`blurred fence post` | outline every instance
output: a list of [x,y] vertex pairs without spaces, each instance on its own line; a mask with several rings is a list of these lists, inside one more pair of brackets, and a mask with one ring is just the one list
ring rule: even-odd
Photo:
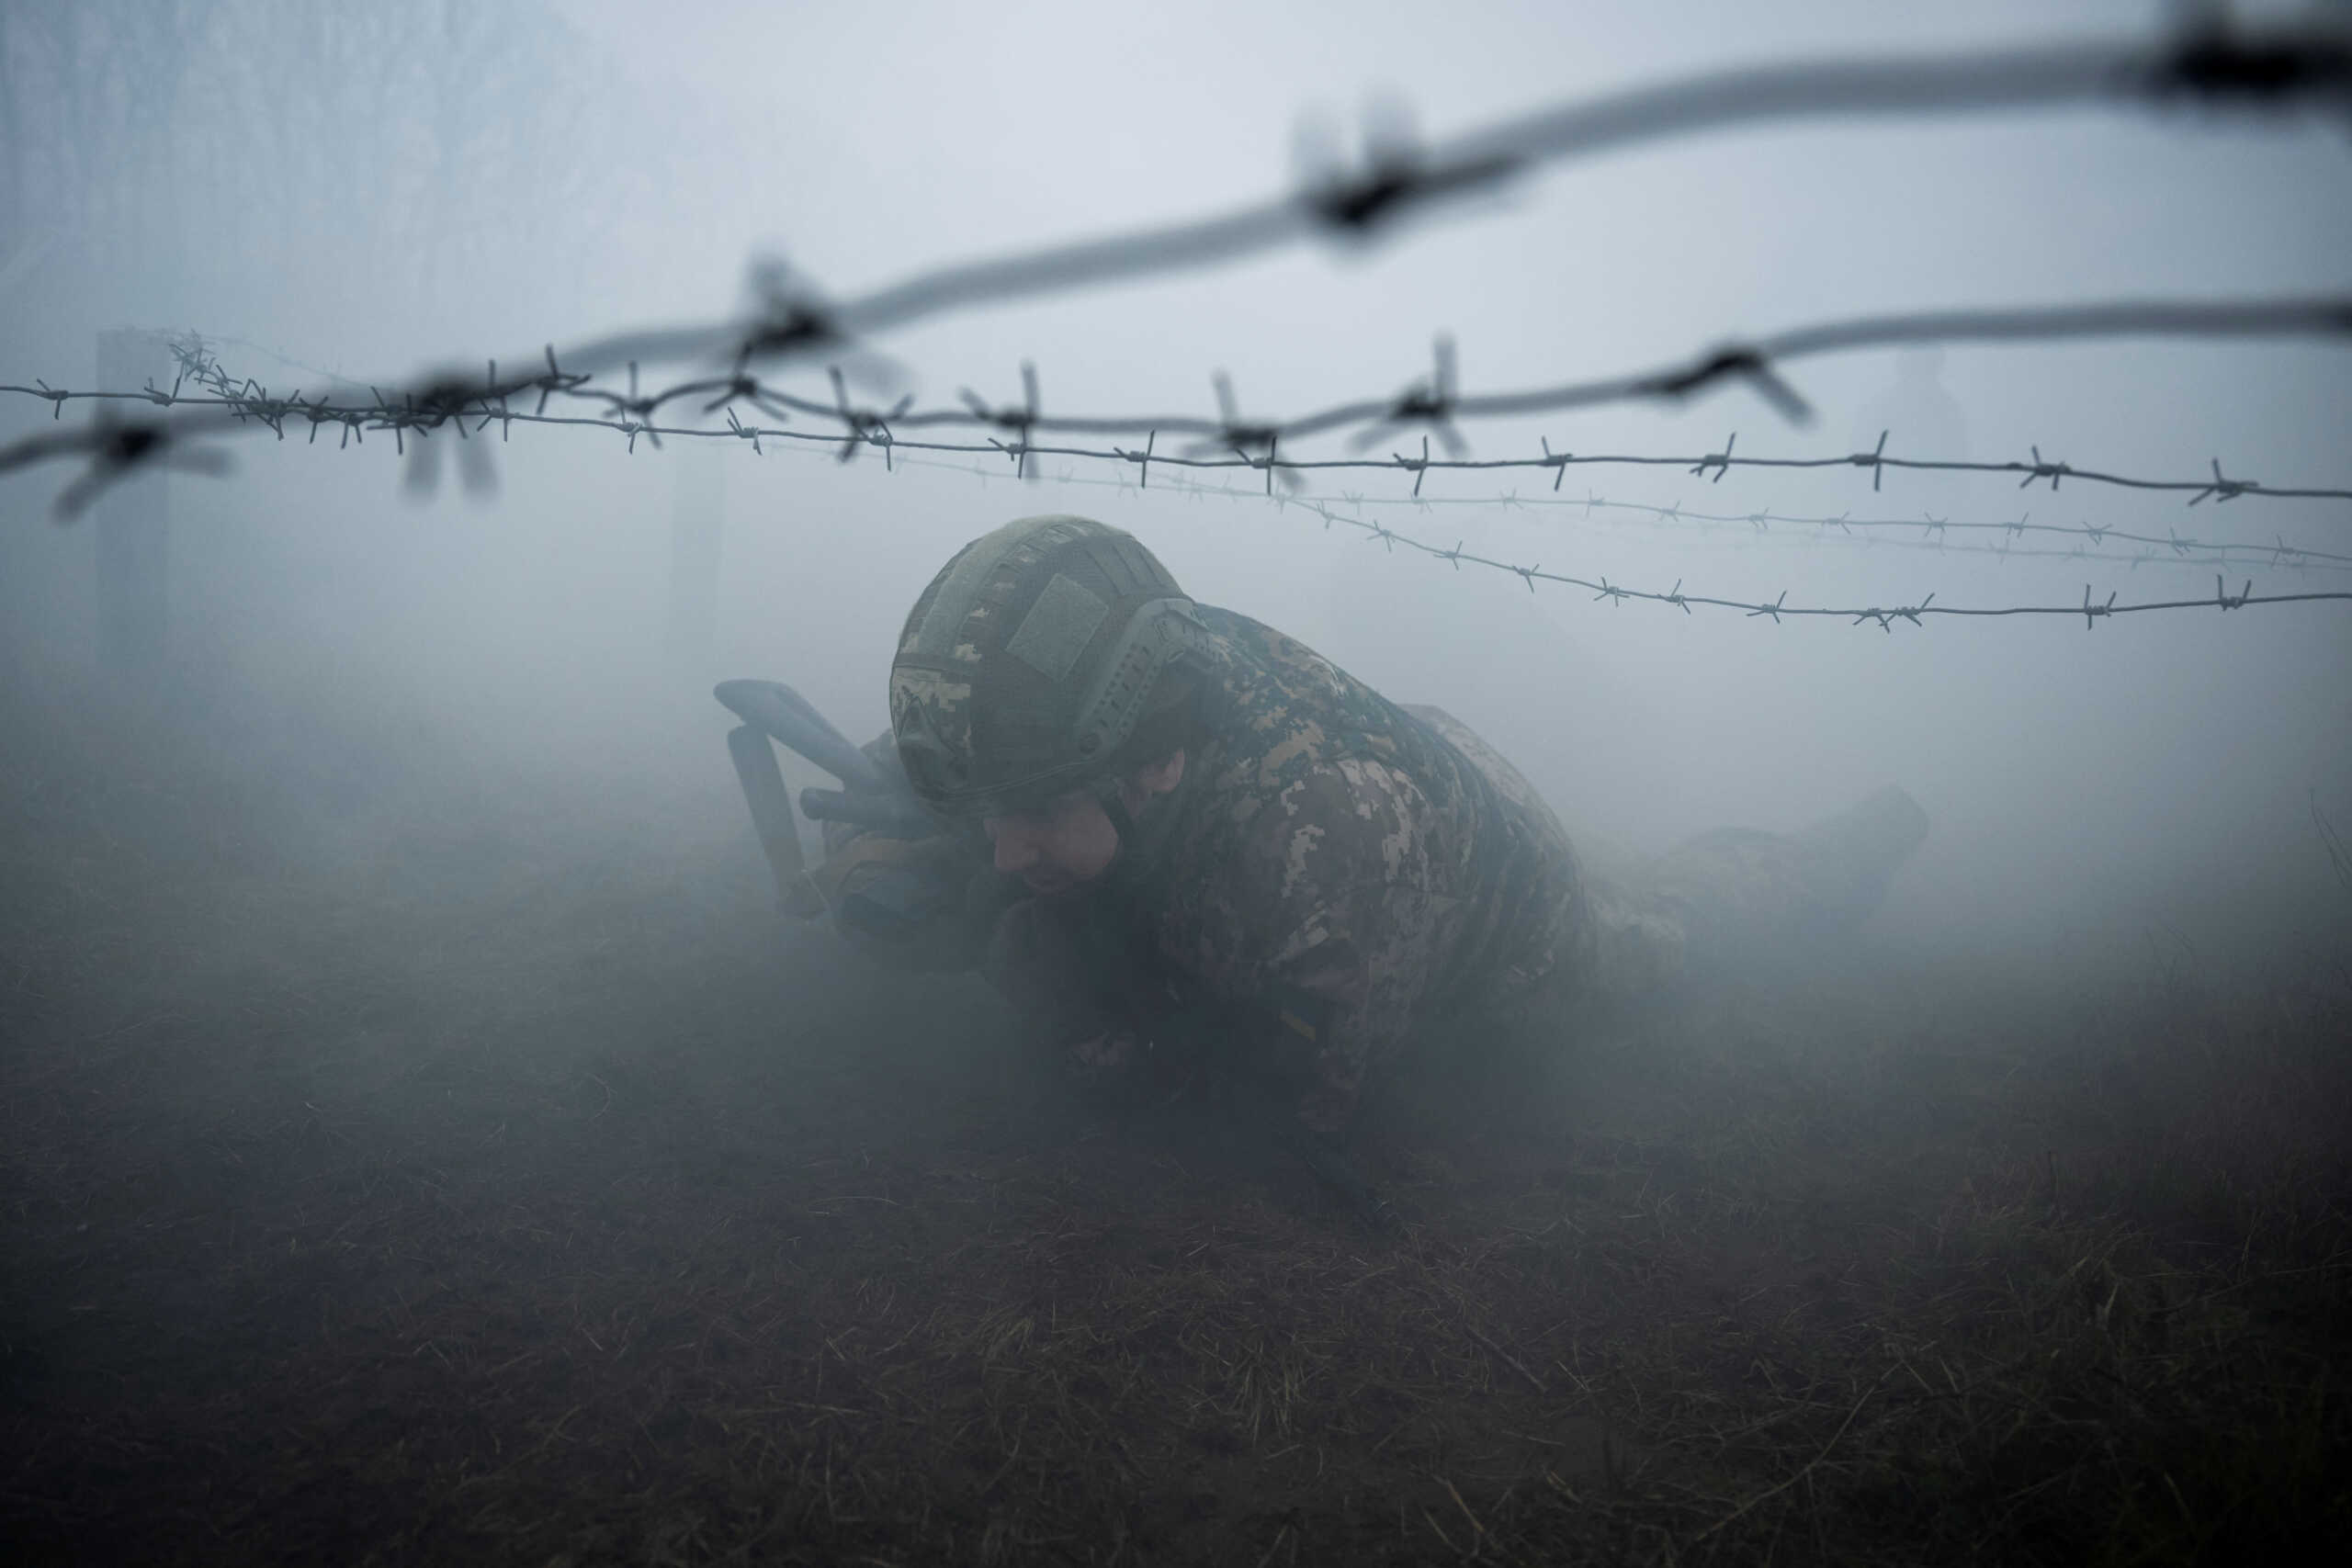
[[673,459],[677,473],[675,501],[671,534],[671,568],[665,649],[674,668],[698,675],[707,674],[713,649],[724,513],[723,457],[697,443],[684,445]]
[[[96,500],[96,634],[100,662],[109,670],[148,673],[162,667],[167,652],[169,535],[168,491],[161,467],[152,465],[107,485]],[[168,389],[173,383],[173,361],[162,333],[140,329],[100,331],[96,347],[97,388],[107,391],[139,391],[151,385]]]

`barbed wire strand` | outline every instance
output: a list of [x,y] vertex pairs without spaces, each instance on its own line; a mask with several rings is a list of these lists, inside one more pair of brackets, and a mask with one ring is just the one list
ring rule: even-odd
[[[1680,467],[1718,482],[1734,468],[1769,469],[1868,468],[1877,491],[1887,469],[2018,476],[2020,488],[2046,480],[2054,493],[2065,479],[2127,489],[2188,493],[2188,505],[2243,498],[2352,500],[2352,488],[2280,487],[2225,472],[2214,457],[2209,478],[2158,479],[2076,466],[2030,447],[2030,460],[1977,461],[1891,456],[1883,430],[1872,451],[1797,458],[1736,454],[1736,431],[1720,451],[1680,456],[1555,451],[1545,439],[1541,456],[1485,458],[1431,457],[1426,434],[1418,457],[1394,451],[1386,457],[1300,458],[1279,451],[1286,428],[1170,420],[1177,434],[1214,427],[1229,439],[1181,451],[1159,451],[1159,428],[1125,420],[1066,420],[1065,426],[1143,431],[1144,450],[1039,444],[1035,368],[1023,365],[1024,402],[1019,416],[990,410],[968,391],[969,410],[913,413],[905,403],[887,413],[856,409],[836,367],[831,405],[793,397],[745,375],[690,381],[645,394],[631,366],[627,393],[586,386],[590,377],[560,371],[550,349],[548,373],[520,385],[539,390],[537,408],[517,412],[506,397],[384,395],[371,387],[371,400],[272,394],[258,381],[231,378],[198,333],[181,333],[170,340],[182,369],[172,388],[110,392],[6,384],[1,390],[49,400],[56,416],[70,400],[197,409],[177,424],[95,422],[91,427],[31,435],[0,449],[0,472],[70,453],[91,457],[90,470],[59,495],[59,514],[70,518],[117,471],[183,452],[197,422],[215,429],[259,425],[283,437],[288,427],[339,425],[345,444],[368,430],[391,432],[398,446],[451,425],[461,437],[498,423],[503,439],[515,423],[609,428],[628,439],[731,438],[827,443],[845,460],[865,446],[881,450],[888,464],[898,448],[946,453],[1000,453],[1024,473],[1035,457],[1080,458],[1131,464],[1147,486],[1152,463],[1181,469],[1250,468],[1295,487],[1310,473],[1384,470],[1412,475],[1416,496],[1430,471],[1549,470],[1556,491],[1572,466]],[[2157,321],[2165,332],[2352,332],[2352,299],[2066,307],[2037,311],[1943,312],[1914,318],[1884,317],[1804,328],[1782,337],[1835,345],[1874,337],[1908,320],[1956,330],[1969,322],[2016,339],[2036,320],[2061,333],[2126,331]],[[1008,427],[1014,439],[988,436],[986,445],[916,440],[897,433],[926,423]],[[1415,405],[1445,440],[1464,408],[1530,399],[1448,400],[1432,391]],[[797,410],[836,422],[837,430],[811,432],[743,423],[732,405],[741,400],[779,420]],[[659,423],[651,417],[664,403],[700,398],[704,413],[726,412],[725,427]],[[556,396],[596,400],[606,412],[595,419],[545,412]],[[1576,397],[1604,385],[1624,391],[1656,376],[1582,384]],[[1394,406],[1374,430],[1394,430],[1399,414]],[[1221,400],[1230,403],[1229,381],[1218,378]],[[1452,357],[1440,348],[1441,379]]]
[[[2003,112],[2086,105],[2270,107],[2307,102],[2352,110],[2352,39],[2318,23],[2254,33],[2209,14],[2164,37],[1909,57],[1823,60],[1717,72],[1544,108],[1427,146],[1389,135],[1366,147],[1359,164],[1310,170],[1295,191],[1213,216],[941,267],[841,302],[829,302],[786,267],[768,268],[753,321],[616,333],[566,352],[574,370],[597,373],[628,365],[691,360],[735,363],[845,342],[956,310],[1216,265],[1317,235],[1357,241],[1450,199],[1488,190],[1532,167],[1700,131],[1775,120]],[[474,394],[514,393],[492,378]]]
[[[1632,588],[1608,581],[1543,570],[1540,563],[1522,565],[1470,552],[1463,540],[1446,549],[1374,521],[1338,513],[1325,503],[1276,495],[1270,479],[1265,492],[1252,498],[1304,506],[1320,518],[1326,528],[1351,527],[1392,550],[1400,546],[1458,568],[1465,563],[1515,575],[1532,592],[1537,581],[1589,590],[1596,600],[1669,604],[1690,614],[1694,606],[1738,611],[1779,624],[1785,618],[1847,618],[1856,625],[1873,624],[1890,634],[1898,620],[1923,626],[1926,615],[1985,618],[2082,615],[2087,627],[2110,615],[2216,607],[2225,612],[2250,606],[2352,600],[2352,590],[2254,595],[2250,577],[2233,596],[2218,572],[2214,597],[2118,604],[2114,591],[2099,602],[2087,582],[2080,605],[1960,606],[1937,604],[1933,592],[1911,605],[1846,607],[1788,604],[1786,590],[1770,604],[1683,592],[1681,579],[1665,592]],[[628,432],[632,449],[638,434],[749,440],[756,454],[765,434],[808,439],[807,433],[685,428],[656,433],[640,426]],[[978,452],[981,448],[918,442],[901,443],[885,432],[851,432],[846,439],[852,451],[860,443],[876,444],[893,467],[901,444],[924,451]],[[173,345],[191,372],[223,386],[229,380],[198,343],[182,340]],[[1037,448],[1014,449],[994,442],[998,454],[1015,458],[1015,477],[1035,477],[1034,459],[1038,456],[1100,457],[1104,454]],[[389,422],[398,446],[406,430],[424,438],[432,426],[407,424],[396,418]],[[606,421],[550,416],[538,422],[613,428]],[[345,440],[357,439],[365,421],[345,423]],[[254,400],[254,395],[231,391],[212,395],[232,400]],[[157,389],[147,395],[168,400],[180,395]],[[1249,463],[1271,471],[1274,462],[1272,453],[1262,463]],[[344,422],[312,419],[311,438],[322,423]],[[493,416],[483,418],[475,434],[484,431]],[[1198,493],[1209,488],[1188,483],[1185,488]],[[284,417],[279,414],[277,429],[282,440]],[[463,421],[452,420],[462,437]],[[1238,500],[1248,492],[1227,491]]]
[[[2218,14],[2199,13],[2168,37],[1919,57],[1803,62],[1710,73],[1544,109],[1427,146],[1392,137],[1368,146],[1356,167],[1331,163],[1285,195],[1211,217],[940,268],[837,303],[780,264],[755,270],[756,308],[746,320],[617,333],[545,356],[547,370],[522,376],[442,374],[379,400],[412,416],[394,434],[467,415],[512,422],[511,398],[560,391],[611,399],[616,422],[650,432],[653,415],[669,398],[717,392],[712,410],[742,400],[775,417],[787,408],[838,416],[851,435],[899,420],[970,419],[1013,432],[1024,467],[1039,429],[1102,434],[1192,431],[1248,454],[1263,446],[1270,468],[1281,440],[1355,426],[1429,426],[1453,446],[1455,422],[1649,398],[1685,399],[1729,379],[1747,383],[1792,419],[1809,411],[1776,367],[1786,360],[1878,344],[2150,333],[2342,333],[2352,321],[2344,300],[2132,304],[1861,318],[1717,347],[1678,366],[1631,377],[1464,399],[1451,388],[1450,349],[1441,346],[1436,376],[1392,398],[1358,400],[1287,422],[1246,425],[1233,420],[1044,421],[1031,383],[1023,404],[997,408],[967,396],[968,412],[856,411],[839,389],[831,409],[763,386],[749,372],[752,364],[840,353],[867,335],[958,310],[1219,264],[1317,234],[1358,241],[1453,197],[1487,190],[1535,165],[1723,127],[1785,119],[2005,111],[2088,104],[2318,105],[2352,111],[2352,39],[2316,23],[2255,35]],[[236,423],[250,410],[28,438],[0,451],[0,470],[74,454],[91,459],[92,483],[68,489],[78,499],[130,467],[174,460],[190,439]],[[638,366],[678,362],[728,364],[730,375],[639,397]],[[592,377],[628,367],[628,394],[586,389]],[[39,385],[11,389],[62,403],[70,395]],[[2026,479],[2068,473],[2036,457]],[[1349,466],[1339,459],[1286,469]]]
[[2217,573],[2213,597],[2118,604],[2113,590],[2100,602],[2086,582],[2081,604],[1967,606],[1937,604],[1934,592],[1914,604],[1849,607],[1788,604],[1786,590],[1770,603],[1736,600],[1684,592],[1681,580],[1665,592],[1634,589],[1608,581],[1542,570],[1540,563],[1522,565],[1470,553],[1460,540],[1451,548],[1441,547],[1374,521],[1351,517],[1326,508],[1315,508],[1327,525],[1352,527],[1393,550],[1399,546],[1459,568],[1465,563],[1518,576],[1532,592],[1538,581],[1590,591],[1595,601],[1646,603],[1677,607],[1690,614],[1694,606],[1738,611],[1753,618],[1846,618],[1857,626],[1872,625],[1890,634],[1898,620],[1920,626],[1929,615],[1976,618],[2084,616],[2086,630],[2102,618],[2139,613],[2217,608],[2224,612],[2250,606],[2333,601],[2352,603],[2352,590],[2255,595],[2249,577],[2233,595]]
[[[1477,497],[1384,497],[1348,492],[1339,498],[1348,505],[1408,507],[1425,512],[1449,506],[1479,508],[1637,513],[1661,524],[1697,525],[1709,533],[1736,528],[1761,536],[1776,526],[1813,530],[1807,543],[1836,537],[1870,545],[1877,533],[1899,531],[1921,537],[1883,541],[1903,547],[2048,558],[2086,558],[2085,546],[2096,547],[2110,541],[2146,547],[2127,558],[2132,562],[2170,560],[2202,565],[2226,565],[2240,561],[2273,568],[2352,570],[2352,554],[2288,545],[2280,535],[2270,544],[2216,541],[2169,532],[2162,537],[2110,525],[2034,523],[2029,511],[2007,521],[1956,520],[1927,513],[1912,518],[1785,513],[1766,508],[1742,513],[1709,512],[1681,505],[1613,500],[1589,492],[1586,498],[1522,497],[1514,492]],[[2007,543],[2028,534],[2066,536],[2079,541],[2072,550],[2034,550]],[[1999,534],[2005,542],[1996,547],[1945,544],[1944,535],[1950,532]],[[1203,493],[1248,497],[1255,492],[1200,485]]]
[[[2226,569],[2249,565],[2296,571],[2352,570],[2352,554],[2290,545],[2279,535],[2269,544],[2212,541],[2171,532],[2161,537],[2108,525],[2033,523],[2030,512],[2005,522],[1963,521],[1924,514],[1917,519],[1794,514],[1768,509],[1738,513],[1600,497],[1522,496],[1514,491],[1485,496],[1380,496],[1344,491],[1338,500],[1351,507],[1408,507],[1426,513],[1443,506],[1493,511],[1574,511],[1589,519],[1595,512],[1641,513],[1656,525],[1799,545],[1847,544],[1856,547],[1986,556],[2000,559],[2106,559],[2135,570],[2143,565]],[[1205,483],[1180,474],[1162,481],[1163,488],[1191,498],[1261,502],[1318,511],[1322,503],[1289,493]],[[1123,472],[1105,478],[1080,475],[1066,465],[1049,477],[1034,468],[1027,479],[1138,494],[1137,481]],[[891,466],[974,476],[985,482],[999,477],[980,464],[908,456],[892,450]],[[2072,549],[2043,549],[2013,543],[2026,534],[2046,534],[2076,539]],[[1944,536],[1952,530],[1999,534],[1998,546],[1949,542]],[[2144,547],[2132,555],[2100,558],[2089,552],[2110,541]],[[1880,532],[1917,534],[1917,538],[1881,538]]]
[[1904,117],[2111,103],[2278,103],[2297,99],[2352,99],[2352,43],[2325,28],[2281,31],[2261,39],[2231,30],[2221,18],[2205,18],[2198,27],[2158,42],[2096,42],[1916,58],[1804,62],[1715,73],[1534,112],[1422,149],[1407,142],[1370,148],[1361,167],[1317,170],[1295,193],[1208,219],[941,269],[843,304],[836,318],[848,333],[877,331],[959,308],[1227,261],[1317,233],[1361,236],[1435,202],[1486,189],[1534,165],[1737,124],[1866,116]]
[[[1283,441],[1351,431],[1367,444],[1402,428],[1427,427],[1442,435],[1461,422],[1558,412],[1623,402],[1682,400],[1720,382],[1742,378],[1792,423],[1808,423],[1812,408],[1774,368],[1790,361],[1868,348],[1958,343],[2045,343],[2093,338],[2147,337],[2337,336],[2352,333],[2352,296],[2253,300],[2138,300],[1993,310],[1956,310],[1872,315],[1813,324],[1691,355],[1674,364],[1635,373],[1494,394],[1463,395],[1454,389],[1453,341],[1438,338],[1433,372],[1396,395],[1351,400],[1292,419],[1254,422],[1179,415],[1048,416],[1029,398],[1020,404],[991,407],[967,390],[964,407],[895,412],[886,418],[893,429],[991,426],[1016,432],[1106,435],[1159,434],[1194,436],[1254,454]],[[775,400],[790,411],[839,417],[835,408],[782,394]],[[1363,466],[1360,460],[1285,461],[1280,467],[1298,470]],[[1553,466],[1549,460],[1455,461],[1443,467]],[[690,383],[676,395],[698,396],[720,382]],[[1843,456],[1809,464],[1783,462],[1781,466],[1819,466],[1854,461]],[[1988,465],[2018,473],[2028,465]],[[1023,366],[1024,382],[1034,381],[1034,367]]]
[[[1685,527],[1703,535],[1736,534],[1744,545],[1763,542],[1805,547],[1843,545],[1864,549],[2025,559],[2096,561],[2137,570],[2143,566],[2229,570],[2251,566],[2298,572],[2352,571],[2352,555],[2299,548],[2279,539],[2271,545],[2220,544],[2172,536],[2162,551],[2147,547],[2128,556],[2099,557],[2086,549],[2107,540],[2159,542],[2113,526],[2033,525],[2022,519],[2002,523],[1964,523],[1926,516],[1919,520],[1803,516],[1782,513],[1710,513],[1681,507],[1601,498],[1552,500],[1505,495],[1483,497],[1379,497],[1351,493],[1341,499],[1349,506],[1409,506],[1424,512],[1442,506],[1472,507],[1494,512],[1556,507],[1644,513],[1657,525]],[[1198,482],[1179,475],[1165,489],[1191,499],[1296,506],[1321,517],[1327,505],[1312,499]],[[2070,550],[1947,542],[1940,536],[1949,528],[1999,531],[2007,536],[2026,528],[2073,536],[2083,541]],[[986,483],[1003,477],[978,464],[898,456],[894,467],[972,476]],[[1042,478],[1058,485],[1114,489],[1131,496],[1140,492],[1130,479],[1086,477],[1066,469]],[[1929,536],[1924,538],[1883,538],[1851,529],[1909,529]],[[1812,534],[1758,529],[1759,517],[1764,523],[1810,527]],[[1356,525],[1371,533],[1372,523],[1351,518]]]
[[[1376,496],[1347,491],[1338,501],[1351,508],[1403,506],[1425,513],[1445,507],[1509,511],[1640,513],[1656,525],[1805,546],[1843,544],[1860,547],[2026,559],[2102,559],[2134,569],[2149,564],[2198,568],[2252,566],[2297,571],[2352,570],[2352,555],[2288,545],[2280,536],[2268,545],[2211,541],[2172,533],[2161,538],[2112,525],[2036,524],[2029,513],[2003,522],[1962,521],[1924,514],[1916,519],[1793,514],[1766,509],[1745,513],[1712,513],[1675,504],[1614,500],[1591,493],[1583,498],[1522,497],[1514,492],[1486,496]],[[1308,498],[1204,483],[1180,475],[1166,482],[1169,489],[1189,497],[1299,506],[1318,513],[1323,503]],[[1052,483],[1137,492],[1136,482],[1125,475],[1097,479],[1066,469],[1049,476]],[[981,465],[899,456],[895,465],[994,479]],[[2029,533],[2070,536],[2078,542],[2070,549],[2036,548],[2010,542]],[[1947,542],[1943,536],[1952,530],[2000,534],[1998,546]],[[2145,547],[2127,556],[2098,557],[2089,552],[2109,541]],[[1882,531],[1918,535],[1902,539],[1879,537]]]

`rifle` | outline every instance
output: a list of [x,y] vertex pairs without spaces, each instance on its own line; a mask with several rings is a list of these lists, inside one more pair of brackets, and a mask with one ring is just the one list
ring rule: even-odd
[[901,779],[889,775],[836,729],[803,696],[779,682],[730,679],[714,687],[714,697],[745,723],[728,735],[729,753],[786,912],[804,919],[824,912],[826,906],[806,867],[788,795],[771,743],[779,743],[836,777],[843,789],[804,788],[798,796],[801,812],[813,820],[844,822],[897,838],[919,839],[937,833],[942,827]]

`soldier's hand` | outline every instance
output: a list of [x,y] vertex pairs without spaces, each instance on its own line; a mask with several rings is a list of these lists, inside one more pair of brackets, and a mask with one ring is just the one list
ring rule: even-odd
[[1104,1078],[1120,1075],[1134,1067],[1148,1048],[1147,1043],[1127,1031],[1108,1032],[1079,1041],[1069,1048],[1075,1071],[1083,1078]]
[[836,911],[841,921],[865,936],[895,942],[944,908],[956,891],[939,879],[895,864],[859,868],[864,874],[845,879]]
[[1075,1087],[1098,1104],[1115,1110],[1138,1111],[1169,1105],[1194,1084],[1197,1066],[1178,1047],[1136,1030],[1116,1028],[1085,1037],[1064,1049],[1064,1066]]
[[984,928],[977,924],[967,905],[973,872],[966,847],[944,836],[913,841],[865,833],[833,846],[812,877],[831,911],[836,927],[855,946],[896,968],[947,969],[969,967],[975,961]]

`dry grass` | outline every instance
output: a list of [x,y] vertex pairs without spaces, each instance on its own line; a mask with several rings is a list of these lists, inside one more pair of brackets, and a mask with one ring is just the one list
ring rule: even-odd
[[0,1524],[24,1560],[1307,1562],[1398,1560],[2222,1562],[2352,1530],[2345,1381],[2352,1251],[2343,1130],[2352,1109],[2352,1004],[2321,981],[2224,992],[2183,955],[2098,985],[1856,963],[1782,987],[1726,987],[1565,1051],[1493,1048],[1405,1084],[1374,1113],[1371,1149],[1408,1234],[1376,1242],[1204,1105],[1113,1128],[1061,1098],[972,987],[878,985],[820,942],[786,949],[732,841],[673,852],[600,817],[491,820],[458,810],[322,872],[270,849],[244,795],[88,767],[51,731],[49,750],[10,753],[0,1100],[6,1263],[0,1292]]

